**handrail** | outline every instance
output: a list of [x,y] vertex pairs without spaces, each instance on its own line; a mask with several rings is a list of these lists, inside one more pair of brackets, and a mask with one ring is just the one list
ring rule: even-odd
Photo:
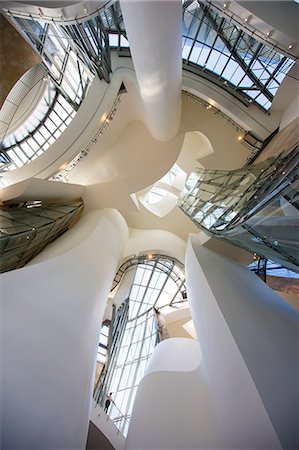
[[[109,398],[108,392],[103,392],[100,386],[96,391],[94,396],[95,404],[95,410],[99,406],[102,411],[98,414],[98,418],[103,412],[107,415],[106,422],[110,418],[118,430],[117,434],[121,433],[125,438],[125,426],[129,424],[128,416],[124,415],[121,411],[116,405],[113,399],[108,407],[108,411],[105,411],[103,406]],[[116,415],[113,414],[114,410],[116,410],[118,414]]]

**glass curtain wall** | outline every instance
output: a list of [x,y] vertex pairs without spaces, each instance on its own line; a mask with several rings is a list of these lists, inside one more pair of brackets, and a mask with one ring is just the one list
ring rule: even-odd
[[299,279],[299,273],[294,272],[278,264],[273,261],[259,258],[255,255],[254,256],[254,261],[247,266],[248,268],[254,272],[259,275],[259,273],[264,271],[266,275],[274,276],[278,277],[287,278],[292,278]]
[[111,70],[110,53],[110,46],[120,49],[129,47],[125,34],[120,6],[117,2],[110,6],[99,10],[98,15],[82,21],[47,20],[41,17],[25,14],[11,10],[6,12],[18,28],[23,32],[40,54],[49,76],[48,85],[43,98],[33,115],[15,132],[5,136],[2,140],[0,153],[1,171],[13,170],[35,159],[50,147],[66,128],[74,117],[84,98],[95,75],[109,83]]
[[139,263],[134,263],[138,258],[133,258],[131,265],[127,265],[126,270],[136,270],[129,296],[119,309],[113,324],[112,339],[112,348],[107,350],[110,355],[110,360],[99,389],[95,397],[103,405],[106,397],[111,391],[114,403],[109,407],[108,414],[126,436],[138,385],[145,373],[148,362],[153,350],[160,338],[157,325],[155,309],[164,314],[179,308],[183,302],[186,306],[186,296],[185,279],[183,267],[177,260],[160,255],[139,256]]
[[[73,25],[66,25],[54,21],[48,22],[39,17],[25,16],[20,13],[9,12],[10,16],[18,28],[23,32],[40,54],[48,74],[48,82],[43,98],[35,111],[20,128],[2,139],[1,150],[2,159],[5,165],[1,170],[13,170],[33,160],[49,148],[67,127],[75,115],[86,94],[95,74],[109,82],[110,62],[110,54],[108,38],[108,32],[100,26],[100,22],[96,18]],[[97,53],[90,51],[97,46]]]
[[73,201],[71,202],[52,203],[30,202],[23,204],[8,206],[1,206],[0,211],[0,273],[23,267],[26,264],[46,247],[50,243],[67,231],[80,216],[83,209],[83,201]]
[[211,170],[198,169],[191,174],[178,201],[180,207],[203,231],[214,237],[225,239],[234,244],[266,259],[272,260],[294,271],[299,271],[299,253],[298,249],[299,223],[298,164],[299,154],[298,145],[291,151],[271,158],[259,164],[233,171]]
[[93,77],[94,73],[90,64],[82,56],[78,51],[76,45],[72,40],[64,31],[61,25],[55,22],[47,23],[41,19],[30,17],[21,17],[14,15],[14,20],[16,24],[23,32],[39,52],[51,78],[60,92],[77,109],[85,96],[87,88]]
[[56,89],[52,81],[48,79],[47,87],[43,96],[37,107],[31,116],[15,131],[4,138],[2,142],[2,148],[1,153],[5,159],[6,165],[2,170],[13,170],[35,159],[42,154],[51,146],[67,127],[75,116],[76,112],[74,108]]
[[40,102],[34,112],[17,130],[3,138],[1,144],[1,153],[6,163],[3,170],[13,170],[35,159],[51,146],[67,127],[74,117],[87,92],[94,75],[82,57],[78,55],[76,47],[70,38],[63,32],[62,27],[55,23],[47,23],[38,18],[13,16],[15,23],[29,39],[41,55],[43,62],[47,69],[48,77],[47,86]]
[[273,45],[259,39],[255,32],[246,31],[236,24],[235,18],[227,16],[223,11],[213,5],[197,1],[183,0],[183,46],[182,53],[184,69],[194,71],[219,83],[240,98],[240,94],[250,102],[254,102],[266,110],[270,108],[275,94],[279,86],[290,69],[295,63],[294,59]]

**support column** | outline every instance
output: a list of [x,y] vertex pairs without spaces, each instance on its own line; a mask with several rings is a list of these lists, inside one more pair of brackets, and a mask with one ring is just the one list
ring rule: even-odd
[[254,274],[240,265],[201,246],[195,234],[188,242],[186,258],[187,288],[192,316],[201,347],[207,378],[218,418],[218,432],[223,448],[276,448],[295,449],[299,446],[297,425],[299,398],[298,388],[299,370],[298,347],[299,336],[298,323],[298,313]]
[[173,138],[179,130],[181,112],[181,93],[182,71],[181,38],[182,6],[181,1],[175,0],[165,1],[140,0],[142,1],[121,0],[121,6],[133,61],[140,90],[140,94],[144,105],[147,125],[154,138],[161,141],[166,141]]

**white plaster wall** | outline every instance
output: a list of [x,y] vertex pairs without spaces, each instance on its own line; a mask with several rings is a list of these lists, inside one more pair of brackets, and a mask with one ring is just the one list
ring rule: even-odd
[[99,332],[99,328],[114,275],[121,258],[128,231],[124,221],[117,211],[95,211],[78,222],[72,231],[65,234],[55,242],[56,251],[51,252],[38,263],[13,271],[1,275],[1,418],[2,439],[0,447],[4,449],[85,449]]
[[288,449],[298,448],[296,418],[298,414],[298,314],[251,272],[230,260],[214,253],[199,245],[196,237],[192,237],[187,246],[186,261],[188,298],[194,323],[201,346],[205,368],[218,422],[217,431],[223,448],[277,449],[282,447]]
[[[282,116],[279,128],[280,132],[283,129],[294,120],[299,116],[299,95],[297,95],[285,110],[282,115]],[[299,84],[298,82],[297,88],[297,92],[298,94]]]
[[[286,443],[280,430],[274,428],[268,404],[264,404],[260,391],[261,387],[273,389],[277,380],[272,364],[273,354],[277,354],[275,371],[280,372],[281,389],[275,389],[272,393],[281,404],[281,418],[287,413],[287,423],[282,424],[287,430],[296,417],[290,417],[285,402],[285,391],[292,391],[295,396],[294,382],[296,371],[290,379],[287,364],[290,354],[282,356],[281,352],[285,343],[294,350],[294,343],[290,344],[288,337],[284,338],[290,332],[281,324],[287,320],[292,336],[295,322],[292,310],[283,307],[279,299],[265,297],[264,284],[255,278],[249,271],[218,255],[213,258],[209,257],[212,252],[197,246],[197,241],[188,244],[186,259],[189,301],[192,305],[192,314],[202,351],[202,362],[185,346],[184,341],[194,345],[198,343],[190,339],[183,340],[169,339],[160,343],[152,355],[147,373],[138,388],[125,448],[142,450],[223,449],[266,449],[297,448]],[[258,356],[254,363],[269,371],[264,380],[264,387],[252,369],[253,362],[245,352],[249,350]],[[218,303],[227,301],[228,296],[232,299],[228,310],[234,319],[233,324],[227,322]],[[243,304],[250,301],[259,308],[253,319],[249,308],[245,309]],[[293,368],[297,365],[295,354],[289,363]],[[236,340],[236,330],[244,334],[243,339]],[[286,379],[293,383],[289,390],[285,384]],[[274,321],[268,318],[273,314],[277,317]],[[280,368],[278,361],[282,358],[284,362]],[[271,300],[275,303],[271,312]],[[284,344],[276,340],[279,334],[280,339]]]
[[159,344],[152,354],[146,376],[142,380],[138,387],[127,438],[125,448],[129,450],[156,450],[217,449],[217,445],[215,416],[207,383],[204,372],[199,368],[201,355],[198,343],[194,340],[181,338],[170,338]]
[[83,186],[67,183],[59,183],[52,181],[44,180],[36,178],[31,178],[0,189],[0,201],[14,203],[33,200],[34,201],[38,200],[42,201],[73,200],[78,198],[82,195],[84,188]]
[[180,337],[181,338],[186,338],[191,339],[192,337],[190,333],[185,329],[185,325],[189,322],[185,319],[183,320],[179,320],[170,324],[167,324],[167,330],[170,338]]
[[146,370],[145,376],[146,376],[153,372],[167,371],[182,372],[192,372],[198,368],[202,360],[202,356],[198,342],[194,341],[189,342],[189,339],[185,338],[177,338],[173,337],[160,342],[155,348],[153,352]]
[[191,318],[191,314],[190,310],[188,306],[179,309],[171,312],[165,315],[164,316],[168,332],[170,337],[192,338],[197,339],[196,335],[191,330],[189,323],[192,322]]
[[156,229],[157,230],[143,230],[130,228],[130,237],[125,250],[125,256],[136,254],[146,251],[159,251],[164,254],[175,257],[180,261],[184,262],[186,243],[175,234],[168,231]]

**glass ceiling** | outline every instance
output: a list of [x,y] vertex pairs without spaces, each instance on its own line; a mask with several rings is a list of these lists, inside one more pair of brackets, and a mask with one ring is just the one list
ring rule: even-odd
[[[259,40],[253,31],[251,34],[241,29],[230,17],[224,15],[222,11],[209,4],[198,1],[183,0],[182,41],[182,50],[183,68],[196,73],[223,87],[242,101],[254,102],[265,110],[269,109],[277,89],[295,61],[273,45]],[[119,1],[100,11],[97,17],[89,18],[82,22],[70,25],[62,20],[58,22],[43,20],[39,17],[28,16],[11,10],[7,13],[14,19],[15,23],[27,36],[40,53],[54,85],[60,95],[72,108],[72,118],[84,98],[89,84],[95,74],[109,82],[110,62],[110,48],[117,48],[120,55],[129,55],[129,43],[127,39]],[[32,160],[48,148],[61,133],[66,123],[63,118],[56,129],[52,131],[46,127],[44,133],[36,133],[32,136],[32,123],[27,129],[27,138],[14,135],[10,137],[10,142],[2,143],[0,162],[3,170],[12,170]],[[24,134],[24,129],[19,132]]]
[[77,112],[65,99],[62,95],[58,93],[53,83],[48,80],[48,86],[39,104],[33,113],[17,130],[5,137],[2,141],[2,150],[0,153],[1,160],[5,165],[2,170],[13,170],[35,159],[49,148],[67,127]]
[[250,34],[239,28],[232,19],[225,16],[211,6],[197,1],[183,0],[183,67],[188,70],[195,67],[199,68],[199,74],[207,77],[211,76],[218,79],[218,81],[237,94],[243,94],[250,102],[254,101],[267,111],[270,107],[276,91],[295,61],[288,57],[273,45],[264,43],[258,40],[254,32]]
[[14,170],[35,159],[47,150],[58,138],[71,122],[75,115],[87,92],[93,78],[93,74],[85,60],[80,58],[76,51],[75,45],[58,24],[47,24],[39,19],[15,17],[15,22],[36,48],[41,55],[43,62],[47,69],[48,76],[47,87],[39,104],[35,110],[17,130],[3,138],[1,142],[0,161],[0,167],[1,171]]

